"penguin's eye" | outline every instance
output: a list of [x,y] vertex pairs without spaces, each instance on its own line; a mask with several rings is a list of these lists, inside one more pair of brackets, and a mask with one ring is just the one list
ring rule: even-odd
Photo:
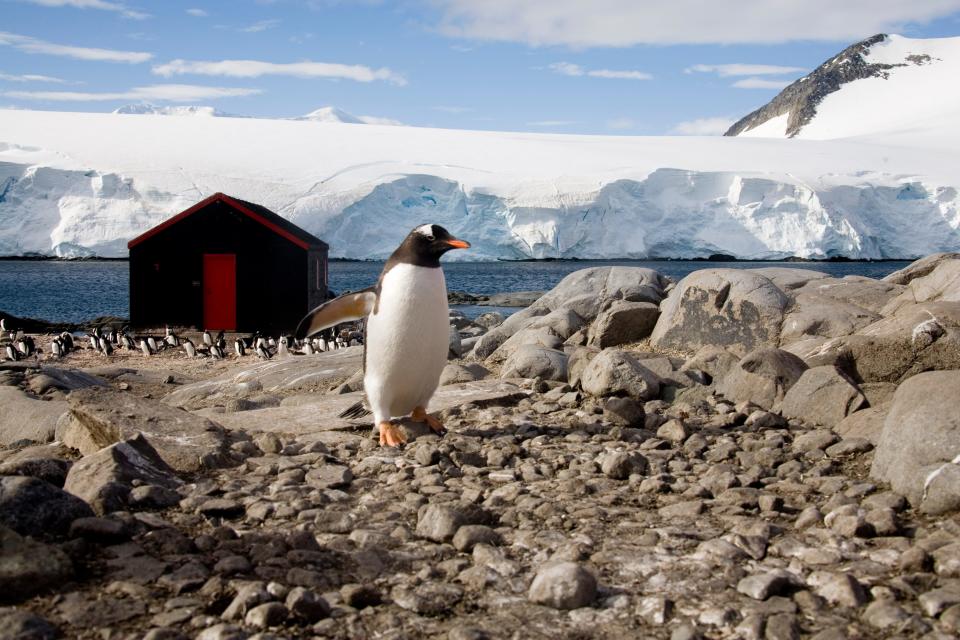
[[426,238],[426,240],[431,242],[435,240],[435,237],[432,235],[427,235]]

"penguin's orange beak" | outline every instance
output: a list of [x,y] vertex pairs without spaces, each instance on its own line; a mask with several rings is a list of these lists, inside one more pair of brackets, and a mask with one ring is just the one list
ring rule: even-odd
[[466,241],[454,238],[454,239],[444,241],[450,246],[454,248],[462,249],[466,249],[471,247],[470,243]]

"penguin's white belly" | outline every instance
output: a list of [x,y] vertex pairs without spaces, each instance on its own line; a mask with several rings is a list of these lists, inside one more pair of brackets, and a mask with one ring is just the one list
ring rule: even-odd
[[367,322],[365,389],[376,418],[380,420],[407,415],[418,405],[426,406],[437,387],[441,373],[446,363],[449,346],[449,318],[445,280],[442,269],[415,266],[401,263],[392,267],[383,278],[377,303]]

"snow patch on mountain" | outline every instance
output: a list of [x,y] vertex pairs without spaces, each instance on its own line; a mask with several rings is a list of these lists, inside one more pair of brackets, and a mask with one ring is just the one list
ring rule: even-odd
[[115,114],[143,115],[186,116],[215,117],[244,117],[223,112],[211,106],[188,105],[168,106],[160,106],[147,103],[131,104],[122,106],[111,112]]
[[402,123],[394,119],[372,116],[355,116],[343,110],[333,106],[325,106],[299,117],[292,119],[302,121],[308,121],[334,123],[357,124],[368,124],[381,125],[402,126]]

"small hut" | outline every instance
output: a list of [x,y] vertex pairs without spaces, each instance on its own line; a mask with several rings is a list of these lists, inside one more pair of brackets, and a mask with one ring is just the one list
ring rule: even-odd
[[175,326],[214,330],[291,332],[304,314],[327,298],[328,244],[264,207],[220,193],[216,193],[130,241],[129,247],[130,324],[136,328]]

